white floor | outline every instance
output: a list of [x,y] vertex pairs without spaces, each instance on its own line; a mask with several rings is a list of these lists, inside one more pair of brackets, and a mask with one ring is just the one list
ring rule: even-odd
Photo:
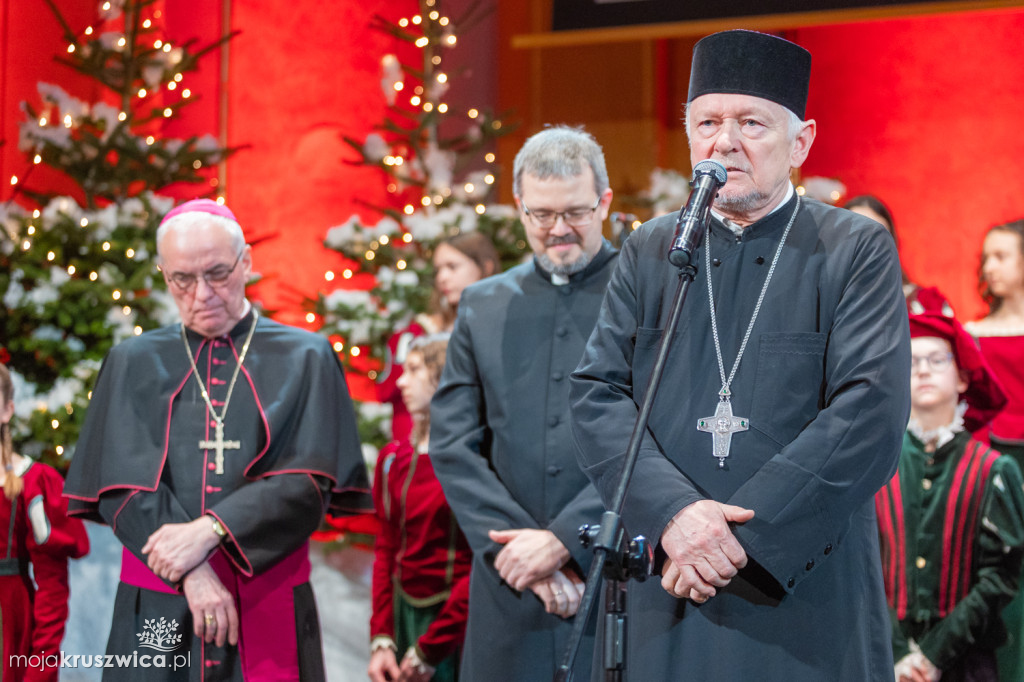
[[[366,679],[365,672],[368,660],[371,567],[373,553],[362,550],[350,549],[325,554],[325,547],[316,543],[311,547],[312,577],[320,618],[328,682],[346,682]],[[107,527],[87,523],[91,545],[90,555],[71,564],[70,579],[71,591],[70,612],[62,651],[66,654],[102,654],[105,650],[120,567],[121,547]],[[92,682],[100,680],[100,669],[80,668],[62,670],[60,680],[67,682]]]

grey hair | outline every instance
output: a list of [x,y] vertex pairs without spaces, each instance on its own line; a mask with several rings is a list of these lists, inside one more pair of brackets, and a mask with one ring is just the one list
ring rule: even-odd
[[161,246],[163,239],[169,231],[177,227],[191,227],[203,223],[212,223],[225,229],[231,238],[233,250],[239,251],[245,246],[245,237],[239,223],[226,217],[200,211],[190,211],[176,215],[162,223],[158,228],[156,235],[156,241],[158,256],[160,256]]
[[522,191],[522,179],[524,172],[541,179],[574,177],[581,174],[585,164],[589,164],[594,176],[594,188],[599,198],[609,187],[609,180],[602,148],[591,134],[580,128],[561,125],[547,128],[529,137],[515,157],[513,187],[514,195],[520,198]]
[[[799,134],[805,122],[797,114],[787,107],[780,105],[788,116],[786,121],[787,129],[787,141],[792,144]],[[690,104],[689,102],[684,105],[684,117],[686,134],[689,141],[691,138],[691,126],[689,114]]]

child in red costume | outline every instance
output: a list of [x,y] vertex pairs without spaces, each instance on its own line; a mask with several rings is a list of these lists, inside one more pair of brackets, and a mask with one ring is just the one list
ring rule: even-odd
[[[3,637],[3,682],[38,681],[56,682],[59,669],[53,664],[58,660],[68,612],[68,559],[82,557],[89,551],[88,539],[82,521],[67,518],[67,503],[61,496],[63,479],[53,468],[13,453],[9,423],[14,414],[13,383],[6,367],[0,363],[0,484],[4,488],[0,500],[0,620]],[[30,563],[34,582],[29,576]]]
[[413,682],[454,682],[457,678],[457,663],[466,628],[471,551],[457,524],[433,470],[428,453],[429,402],[438,384],[445,360],[447,335],[422,336],[412,341],[398,385],[404,402],[415,419],[411,441],[395,441],[381,450],[375,472],[374,501],[381,528],[376,540],[373,576],[373,610],[371,618],[371,659],[368,672],[372,682],[406,681]]

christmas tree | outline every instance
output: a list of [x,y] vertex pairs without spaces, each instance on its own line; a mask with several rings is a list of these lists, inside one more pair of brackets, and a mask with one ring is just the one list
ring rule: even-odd
[[[197,194],[215,195],[217,179],[210,174],[215,165],[236,150],[224,148],[210,135],[179,139],[160,136],[163,126],[196,99],[185,78],[197,69],[198,59],[231,37],[197,48],[192,41],[174,46],[160,28],[161,11],[154,0],[106,0],[99,5],[95,23],[79,29],[69,26],[51,0],[46,0],[67,41],[67,51],[56,59],[100,86],[101,101],[83,102],[55,84],[38,83],[39,103],[21,103],[26,119],[20,124],[19,149],[26,154],[25,172],[10,178],[15,197],[0,207],[0,283],[5,309],[0,340],[0,358],[8,363],[16,382],[16,412],[12,430],[20,452],[57,464],[71,455],[101,358],[119,340],[178,318],[155,267],[155,233],[160,219],[175,201],[157,193],[176,183],[200,184]],[[47,165],[74,184],[69,197],[35,183],[34,169]]]
[[[373,380],[384,363],[388,338],[426,308],[432,288],[431,254],[437,243],[460,232],[479,231],[490,237],[506,265],[521,261],[527,246],[515,207],[489,204],[498,177],[490,142],[515,128],[504,118],[476,108],[457,110],[445,100],[455,74],[445,71],[445,54],[457,47],[456,26],[471,26],[477,6],[455,21],[444,14],[440,0],[421,0],[419,14],[392,22],[376,16],[373,28],[389,34],[416,56],[403,62],[395,53],[382,56],[382,88],[386,106],[385,118],[365,140],[344,138],[358,157],[351,162],[380,172],[394,203],[389,206],[369,206],[382,217],[373,225],[356,216],[328,231],[324,246],[345,256],[347,265],[338,272],[325,272],[327,287],[337,287],[309,301],[309,322],[321,321],[321,332],[331,338],[348,369]],[[362,442],[378,446],[390,439],[387,413],[373,403],[360,403]]]

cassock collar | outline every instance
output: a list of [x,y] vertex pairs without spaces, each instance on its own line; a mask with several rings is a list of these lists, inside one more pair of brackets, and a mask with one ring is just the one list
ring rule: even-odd
[[[542,267],[535,256],[533,262],[536,273],[547,282],[557,286],[568,284],[575,284],[585,280],[594,274],[601,271],[609,260],[615,255],[616,250],[607,239],[603,239],[601,247],[594,257],[582,271],[573,274],[568,277],[568,281],[564,281],[564,276],[555,275]],[[557,282],[555,278],[562,280]]]
[[773,230],[782,230],[788,222],[796,205],[797,196],[791,184],[785,199],[768,214],[757,221],[743,228],[738,234],[732,229],[734,226],[726,224],[722,215],[712,210],[712,216],[716,219],[711,222],[714,226],[741,241],[745,241]]
[[[245,337],[254,321],[253,309],[250,303],[246,300],[246,311],[241,318],[227,334],[220,337],[228,336],[235,340],[239,340]],[[190,328],[185,327],[189,341],[202,341],[207,338],[196,332]]]

